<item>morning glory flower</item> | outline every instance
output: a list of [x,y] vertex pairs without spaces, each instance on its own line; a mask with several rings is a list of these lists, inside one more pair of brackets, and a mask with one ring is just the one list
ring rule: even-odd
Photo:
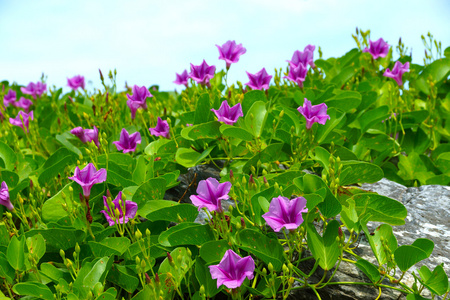
[[409,72],[409,68],[410,66],[409,62],[407,62],[404,64],[403,64],[399,61],[397,61],[394,66],[391,72],[389,68],[384,72],[383,76],[392,78],[396,81],[399,86],[401,86],[403,85],[402,78],[403,73],[408,72]]
[[[125,205],[123,205],[122,195],[122,191],[120,191],[117,196],[112,202],[114,205],[114,207],[109,207],[106,196],[103,196],[104,204],[106,210],[99,211],[104,214],[108,222],[109,226],[113,226],[117,223],[123,224],[127,223],[131,219],[133,219],[136,215],[138,207],[137,203],[127,200],[125,201]],[[117,220],[115,213],[116,208],[119,212],[119,216]],[[125,209],[125,214],[123,210],[123,206]]]
[[9,190],[7,185],[5,181],[4,180],[1,184],[0,193],[0,205],[1,205],[5,206],[8,210],[12,211],[14,208],[14,207],[10,200]]
[[90,163],[81,170],[78,166],[75,169],[74,176],[68,178],[76,182],[81,186],[83,190],[83,194],[85,198],[89,198],[91,189],[94,184],[105,182],[107,177],[107,173],[106,169],[100,169],[97,171],[95,167],[92,163]]
[[6,95],[4,96],[3,103],[5,107],[7,107],[11,104],[13,104],[16,100],[17,95],[15,91],[11,89],[10,89]]
[[218,265],[213,265],[209,266],[210,272],[212,279],[217,279],[217,288],[224,284],[227,288],[233,289],[241,286],[246,277],[250,280],[254,279],[254,274],[255,264],[253,258],[249,256],[242,258],[232,250],[230,249],[225,252],[224,256]]
[[158,136],[162,136],[166,138],[170,138],[170,130],[168,122],[165,120],[163,121],[159,116],[158,118],[156,127],[152,128],[149,128],[151,135]]
[[43,82],[39,82],[35,83],[31,82],[26,86],[28,87],[21,87],[21,90],[23,94],[27,94],[32,96],[35,100],[36,98],[36,96],[41,96],[46,90],[46,84],[41,83]]
[[186,85],[184,86],[188,87],[188,80],[189,76],[186,69],[185,71],[184,69],[183,74],[182,72],[180,76],[180,74],[176,73],[176,81],[175,79],[174,83],[180,85]]
[[219,183],[215,178],[211,178],[211,177],[205,180],[201,180],[199,183],[196,191],[198,195],[191,195],[190,198],[193,205],[197,206],[199,211],[204,207],[208,209],[210,212],[215,211],[219,212],[223,212],[221,204],[221,200],[230,199],[228,194],[231,188],[231,183],[229,182]]
[[23,111],[19,111],[18,116],[17,114],[16,118],[10,118],[9,120],[12,125],[18,126],[22,128],[25,131],[24,125],[25,126],[28,133],[29,128],[29,122],[30,118],[32,120],[34,119],[33,112],[32,110],[29,114]]
[[306,67],[309,64],[313,69],[315,66],[313,58],[313,53],[315,49],[315,45],[307,45],[302,53],[300,50],[295,51],[293,55],[291,60],[287,62],[289,62],[291,66],[295,66],[296,67],[302,64]]
[[11,103],[16,107],[18,107],[23,109],[28,113],[30,107],[33,103],[32,101],[26,98],[22,97],[19,100],[19,101]]
[[283,196],[279,196],[278,198],[273,198],[271,202],[269,207],[269,211],[262,216],[266,222],[275,232],[279,232],[283,227],[288,230],[292,230],[296,229],[303,223],[303,219],[302,214],[308,212],[308,209],[306,207],[306,199],[303,197],[298,197],[291,200]]
[[81,87],[83,90],[85,87],[85,80],[83,76],[78,75],[67,79],[67,84],[72,90],[76,90]]
[[369,42],[369,48],[365,48],[362,52],[368,52],[372,55],[373,59],[376,59],[380,57],[384,57],[388,54],[389,50],[389,44],[386,43],[383,39],[384,38],[381,38],[374,42],[373,43],[370,39]]
[[235,41],[230,40],[221,46],[217,45],[216,46],[218,49],[220,54],[219,59],[223,60],[226,62],[226,66],[227,70],[229,69],[232,63],[236,63],[239,61],[239,57],[244,54],[246,53],[246,48],[243,47],[242,44],[237,45]]
[[324,103],[312,106],[310,101],[308,99],[304,98],[304,102],[303,106],[298,107],[298,111],[305,117],[306,121],[306,129],[310,129],[314,123],[318,123],[324,125],[329,118],[330,120],[330,116],[327,113],[327,105]]
[[241,105],[241,103],[238,103],[232,107],[230,107],[227,101],[228,100],[224,100],[218,110],[212,109],[211,109],[215,114],[218,118],[219,123],[220,122],[224,122],[225,124],[232,125],[236,122],[239,117],[243,117],[243,113]]
[[128,95],[126,95],[128,99],[127,104],[131,111],[131,116],[134,120],[137,109],[140,108],[147,109],[147,105],[146,100],[149,97],[153,97],[153,96],[145,86],[140,87],[136,85],[134,85],[132,89],[132,95],[126,94]]
[[249,83],[244,84],[255,90],[269,89],[269,84],[272,77],[266,72],[265,68],[264,68],[255,74],[251,74],[248,72],[246,72],[249,79]]
[[204,85],[210,87],[210,83],[209,80],[214,77],[216,67],[213,65],[209,66],[204,59],[202,63],[203,64],[196,66],[191,63],[191,71],[189,74],[189,78],[191,78],[199,84]]
[[118,151],[122,151],[123,149],[123,153],[132,152],[136,151],[136,146],[141,143],[141,136],[139,132],[136,132],[130,135],[127,130],[124,127],[121,132],[119,141],[114,141],[113,144],[115,144]]
[[285,78],[289,80],[297,83],[299,87],[303,87],[303,83],[305,80],[307,73],[307,67],[302,64],[297,65],[299,66],[290,66],[290,68],[288,76],[284,76],[283,78]]
[[98,148],[100,147],[98,135],[99,134],[98,130],[96,126],[94,126],[93,129],[84,129],[81,127],[77,127],[73,129],[70,131],[71,133],[79,138],[81,142],[85,143],[93,141]]

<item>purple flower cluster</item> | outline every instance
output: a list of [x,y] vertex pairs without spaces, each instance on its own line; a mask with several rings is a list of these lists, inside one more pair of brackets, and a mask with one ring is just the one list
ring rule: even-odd
[[[127,223],[131,219],[133,219],[136,215],[138,207],[137,203],[128,200],[124,201],[122,199],[122,191],[120,191],[117,196],[112,202],[115,207],[110,207],[107,200],[107,196],[103,196],[105,210],[99,211],[104,214],[105,217],[108,222],[109,226],[113,226],[117,223],[123,224]],[[116,217],[116,209],[120,213]]]
[[214,178],[208,178],[208,179],[200,181],[197,188],[197,195],[190,196],[193,205],[197,206],[199,211],[204,207],[211,211],[223,212],[221,204],[221,200],[230,199],[228,194],[231,188],[231,183],[229,182],[220,183]]
[[203,60],[202,64],[198,65],[193,65],[191,62],[191,71],[189,74],[189,78],[193,79],[195,81],[203,86],[211,87],[210,86],[210,81],[214,76],[216,67],[214,65],[210,66],[207,64],[205,60]]
[[136,151],[137,144],[141,144],[141,136],[139,132],[136,132],[130,135],[127,130],[124,127],[121,132],[119,141],[114,141],[113,144],[115,144],[118,151],[123,151],[123,153],[132,152]]
[[85,198],[89,198],[91,189],[94,184],[105,182],[107,177],[107,173],[106,169],[101,169],[97,171],[95,167],[91,162],[86,167],[81,170],[78,166],[75,169],[74,176],[68,178],[76,182],[81,186],[83,190],[83,194]]
[[298,228],[303,222],[302,213],[306,213],[309,211],[306,207],[306,199],[302,197],[298,197],[291,200],[282,196],[278,196],[280,197],[274,198],[270,201],[269,211],[262,216],[270,227],[276,232],[279,232],[283,227],[288,230],[294,230]]
[[30,82],[27,86],[28,87],[21,87],[21,90],[23,94],[27,94],[32,96],[35,100],[36,98],[36,96],[42,96],[42,95],[46,90],[47,86],[41,82],[37,82],[37,83]]
[[369,48],[365,48],[362,52],[369,52],[375,60],[379,58],[380,57],[384,57],[388,54],[389,50],[389,44],[386,43],[383,38],[381,38],[374,42],[370,40],[369,41]]
[[251,256],[247,256],[242,258],[232,250],[230,249],[225,252],[225,253],[222,259],[218,265],[213,265],[209,266],[210,272],[212,279],[217,279],[217,289],[222,285],[224,285],[228,288],[232,289],[240,287],[246,278],[250,280],[254,278],[255,263]]
[[85,143],[93,141],[98,148],[100,147],[98,135],[98,130],[96,126],[94,126],[93,129],[84,129],[81,127],[77,127],[75,128],[70,131],[71,133],[79,138],[81,142]]
[[153,128],[149,128],[151,135],[157,136],[161,136],[166,138],[170,138],[170,128],[168,123],[165,119],[164,122],[159,116],[157,120],[157,125]]
[[408,61],[404,64],[400,63],[402,62],[397,61],[392,69],[392,72],[389,68],[384,72],[383,76],[387,77],[392,78],[396,81],[399,86],[403,86],[402,77],[403,73],[408,72],[409,72],[410,65]]
[[127,104],[128,107],[130,108],[131,114],[132,119],[136,118],[135,117],[136,112],[138,108],[147,109],[147,105],[146,100],[149,97],[153,97],[153,96],[145,86],[140,87],[136,85],[134,85],[132,89],[132,95],[128,94],[126,95],[128,99]]
[[5,181],[4,180],[1,184],[0,191],[0,205],[1,205],[5,206],[8,210],[12,211],[14,208],[14,207],[10,200],[9,190],[7,185]]
[[76,90],[81,87],[83,89],[85,89],[85,80],[83,76],[79,75],[67,79],[67,84],[72,90]]
[[307,73],[307,66],[310,65],[313,69],[315,66],[313,58],[313,54],[315,49],[315,45],[307,45],[303,52],[298,50],[293,53],[292,60],[288,61],[290,66],[288,75],[283,77],[289,80],[296,83],[301,88],[303,87],[303,83],[305,80]]
[[246,53],[246,48],[244,48],[241,43],[237,45],[235,41],[233,40],[234,41],[229,40],[224,44],[222,46],[216,45],[219,51],[219,59],[223,60],[226,62],[226,66],[227,70],[229,69],[232,63],[236,63],[239,61],[239,57],[244,54]]
[[241,105],[241,103],[238,103],[232,107],[230,107],[228,103],[225,99],[218,110],[212,109],[211,109],[215,114],[218,118],[219,123],[220,122],[224,122],[225,124],[232,125],[236,122],[239,117],[243,117],[243,113]]
[[17,116],[15,117],[17,118],[10,118],[9,120],[11,124],[22,128],[24,131],[25,133],[25,127],[27,133],[29,130],[29,121],[34,119],[33,112],[27,113],[23,111],[19,111]]
[[330,120],[330,116],[327,113],[327,104],[323,103],[316,105],[311,105],[311,103],[308,99],[304,98],[304,102],[303,106],[299,107],[298,108],[297,110],[305,117],[306,121],[306,127],[307,129],[311,129],[311,128],[314,123],[318,123],[324,125],[329,118]]

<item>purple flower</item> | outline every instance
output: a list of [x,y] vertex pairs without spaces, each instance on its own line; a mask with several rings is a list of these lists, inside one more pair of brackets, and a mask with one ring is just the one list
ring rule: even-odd
[[134,85],[132,89],[132,95],[126,94],[128,95],[126,95],[128,99],[127,104],[131,111],[131,116],[134,120],[137,109],[140,108],[147,109],[147,105],[146,100],[149,97],[153,97],[153,96],[145,86],[140,87],[136,85]]
[[381,38],[374,42],[373,43],[370,39],[369,42],[369,48],[365,48],[362,52],[368,52],[372,55],[373,59],[376,59],[380,57],[384,57],[388,54],[389,50],[389,44],[386,43],[383,39],[384,38]]
[[19,111],[19,112],[15,119],[11,118],[9,120],[12,125],[13,125],[21,127],[25,132],[25,130],[24,125],[26,128],[28,133],[29,121],[29,119],[34,120],[33,111],[32,111],[28,114],[23,111]]
[[221,46],[217,45],[216,46],[218,49],[220,54],[219,59],[224,60],[226,63],[226,68],[229,69],[232,63],[236,63],[238,62],[241,55],[246,53],[246,49],[241,45],[243,44],[236,45],[236,42],[230,40]]
[[191,63],[191,71],[189,74],[189,78],[191,78],[199,84],[209,86],[210,88],[210,84],[209,80],[214,77],[216,67],[214,65],[210,66],[203,60],[202,64],[197,66],[196,66]]
[[307,45],[302,53],[300,50],[295,51],[290,61],[287,61],[290,63],[291,67],[294,66],[296,67],[302,64],[306,67],[309,64],[313,69],[315,66],[313,58],[313,53],[315,49],[315,45]]
[[7,107],[11,104],[13,104],[16,100],[17,95],[15,91],[11,89],[10,89],[6,95],[4,96],[3,103],[5,107]]
[[0,205],[1,205],[5,206],[8,210],[12,211],[14,208],[14,207],[10,200],[9,190],[7,185],[5,181],[4,180],[1,184],[0,193]]
[[132,152],[136,151],[136,146],[141,143],[141,136],[139,132],[136,132],[130,135],[127,130],[123,128],[120,135],[120,139],[119,141],[115,141],[112,143],[116,145],[118,151],[122,151],[123,149],[123,153]]
[[71,78],[68,78],[67,81],[68,86],[73,90],[76,90],[81,87],[83,90],[85,87],[85,80],[83,76],[79,75],[75,76]]
[[95,125],[92,129],[84,129],[81,127],[77,127],[73,129],[70,131],[71,133],[79,138],[81,142],[85,143],[93,141],[99,149],[100,146],[98,136],[98,130]]
[[213,265],[209,266],[210,271],[212,279],[217,279],[217,288],[224,284],[227,288],[233,289],[241,286],[246,277],[250,280],[254,278],[254,274],[255,264],[253,258],[249,256],[242,258],[232,250],[230,249],[225,252],[224,256],[218,265]]
[[282,196],[276,197],[278,198],[273,198],[271,202],[269,207],[269,211],[262,216],[270,227],[276,232],[279,232],[283,227],[289,230],[293,230],[299,227],[303,223],[303,219],[302,214],[308,212],[308,209],[306,207],[306,199],[302,197],[295,198],[291,200]]
[[87,198],[90,196],[90,191],[93,185],[97,183],[101,183],[105,181],[107,177],[107,173],[106,169],[101,169],[97,171],[95,167],[91,162],[86,166],[81,171],[78,166],[75,169],[74,176],[68,178],[78,183],[82,188],[84,197]]
[[162,136],[166,138],[170,138],[170,132],[169,134],[170,129],[167,121],[164,120],[164,122],[159,116],[158,118],[156,127],[152,128],[149,128],[151,135],[158,136]]
[[180,76],[180,74],[176,73],[176,81],[175,79],[174,83],[180,85],[186,85],[184,86],[188,87],[188,80],[189,76],[186,69],[185,71],[184,69],[183,74],[182,72]]
[[248,72],[246,72],[249,79],[249,83],[244,84],[255,90],[269,89],[269,84],[272,77],[266,72],[265,68],[264,68],[255,74],[251,74]]
[[22,93],[30,95],[35,99],[36,99],[36,96],[41,96],[46,90],[46,84],[41,83],[43,82],[38,82],[36,83],[30,82],[27,87],[21,87],[21,89]]
[[403,73],[408,72],[409,72],[409,68],[410,66],[409,62],[407,62],[403,65],[400,61],[397,61],[394,66],[391,72],[389,68],[384,72],[383,76],[392,78],[397,82],[399,86],[402,86],[403,85],[402,78]]
[[190,198],[193,205],[197,206],[199,211],[204,207],[211,211],[223,212],[221,205],[221,200],[230,199],[228,194],[231,188],[231,183],[229,182],[220,183],[214,178],[208,178],[208,179],[200,181],[197,188],[197,195],[191,195]]
[[19,100],[19,101],[11,103],[16,107],[18,107],[23,109],[28,113],[30,107],[33,103],[32,101],[26,98],[22,97]]
[[297,65],[299,66],[293,66],[295,65],[290,66],[290,70],[288,76],[287,76],[282,77],[292,81],[297,83],[299,87],[303,87],[303,83],[305,80],[307,73],[307,67],[302,64]]
[[[108,222],[109,226],[113,226],[117,223],[123,224],[128,222],[129,220],[134,218],[136,215],[138,207],[137,203],[128,200],[127,199],[123,205],[122,195],[122,191],[120,191],[117,196],[112,202],[114,205],[114,207],[109,207],[106,196],[103,196],[104,204],[106,210],[99,211],[104,214]],[[115,213],[116,208],[119,212],[119,217],[117,220]],[[126,210],[124,214],[123,208]]]
[[224,100],[218,110],[212,109],[211,109],[215,114],[218,118],[219,123],[220,122],[224,122],[225,124],[232,125],[236,122],[239,117],[243,117],[243,113],[241,105],[241,103],[237,103],[237,104],[230,108],[229,104],[228,104],[227,100]]
[[330,119],[330,117],[327,113],[327,105],[324,103],[312,106],[310,101],[308,99],[304,98],[304,102],[303,106],[298,107],[298,111],[305,117],[306,121],[306,129],[310,129],[314,123],[318,123],[323,125],[326,123],[327,119]]

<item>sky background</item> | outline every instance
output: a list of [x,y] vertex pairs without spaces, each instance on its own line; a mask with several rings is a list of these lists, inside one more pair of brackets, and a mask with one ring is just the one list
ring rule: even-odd
[[119,90],[124,90],[125,80],[130,85],[159,85],[162,90],[174,90],[177,86],[173,83],[176,74],[190,68],[190,62],[198,66],[204,58],[208,64],[216,65],[218,71],[225,67],[225,62],[218,59],[219,54],[215,44],[221,45],[230,39],[242,44],[248,50],[230,70],[228,82],[240,81],[244,83],[248,81],[245,71],[255,73],[264,67],[273,76],[274,68],[285,67],[295,50],[302,50],[308,44],[316,45],[315,59],[319,57],[316,46],[321,46],[324,58],[341,56],[356,46],[351,36],[357,27],[371,30],[371,39],[376,40],[381,37],[395,47],[400,36],[412,53],[414,63],[423,63],[424,47],[420,36],[430,31],[438,41],[442,41],[443,50],[450,45],[450,0],[380,0],[376,1],[356,0],[229,0],[225,1],[209,0],[175,0],[157,1],[133,0],[127,1],[105,0],[81,0],[73,1],[51,0],[0,0],[0,79],[24,85],[39,80],[43,72],[48,76],[47,83],[51,86],[64,87],[68,91],[67,78],[79,74],[85,76],[88,89],[101,88],[98,72],[99,67],[106,77],[108,70],[117,69],[117,82]]

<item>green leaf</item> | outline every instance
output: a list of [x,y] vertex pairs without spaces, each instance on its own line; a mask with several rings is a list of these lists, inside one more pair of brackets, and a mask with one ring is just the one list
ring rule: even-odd
[[161,234],[159,238],[159,242],[161,245],[171,247],[183,245],[197,245],[199,246],[205,243],[214,239],[214,236],[209,226],[210,225],[203,225],[195,223],[189,223],[181,223],[175,226],[170,228]]
[[65,250],[74,247],[77,242],[81,244],[83,240],[84,241],[86,234],[83,230],[60,228],[50,228],[46,229],[33,229],[25,233],[25,237],[31,237],[37,234],[41,234],[46,242],[47,252],[59,252],[60,249]]
[[216,280],[212,279],[211,274],[209,269],[206,265],[206,263],[201,257],[197,257],[195,263],[195,275],[200,285],[200,286],[204,286],[205,290],[206,297],[211,298],[209,297],[214,297],[217,293],[221,291],[221,287],[218,290]]
[[349,80],[354,76],[355,76],[358,71],[359,70],[352,66],[348,66],[348,67],[343,68],[337,75],[331,79],[331,83],[336,84],[337,87],[341,87],[342,86]]
[[261,101],[258,101],[253,103],[246,115],[244,115],[245,121],[245,125],[250,132],[256,137],[261,137],[262,132],[264,128],[264,122],[266,117],[267,111],[265,106],[265,102]]
[[219,135],[221,134],[219,129],[221,125],[219,122],[215,121],[211,121],[209,122],[200,124],[184,128],[181,132],[181,136],[186,139],[188,140],[195,141],[201,139],[218,139]]
[[387,223],[393,225],[404,225],[405,223],[404,219],[405,219],[407,215],[407,211],[403,204],[396,200],[383,196],[375,194],[357,194],[352,197],[355,202],[355,207],[358,214],[360,221],[364,216],[369,216],[368,221],[381,222]]
[[133,293],[137,288],[139,281],[135,273],[134,273],[124,266],[119,265],[117,264],[113,264],[111,270],[110,270],[106,279],[110,282],[119,286],[125,290],[129,293]]
[[164,200],[153,200],[147,202],[142,209],[139,210],[139,214],[143,216],[147,219],[151,221],[163,220],[167,221],[176,222],[180,222],[179,218],[183,222],[194,222],[198,214],[198,209],[191,204],[184,203],[180,204],[176,202],[172,201]]
[[341,216],[341,220],[346,227],[350,230],[353,230],[357,232],[360,232],[359,218],[355,207],[355,202],[354,200],[350,198],[351,199],[347,199],[348,207],[343,205],[342,210],[340,216]]
[[129,239],[125,237],[109,237],[111,238],[106,238],[100,242],[90,241],[88,243],[91,250],[95,257],[100,257],[116,255],[120,256],[127,250],[131,243]]
[[20,240],[16,237],[18,236],[13,236],[11,239],[6,252],[7,257],[8,261],[13,268],[17,271],[23,270],[25,266],[24,261],[25,257],[24,252],[25,238],[24,240],[23,235]]
[[138,204],[138,208],[144,207],[147,201],[155,200],[164,198],[164,194],[166,190],[166,180],[163,178],[153,178],[140,185],[136,191],[133,196],[132,201]]
[[339,257],[341,253],[338,243],[336,239],[339,235],[338,230],[339,224],[335,219],[329,223],[322,238],[317,232],[313,224],[307,224],[307,239],[308,245],[315,259],[318,260],[319,266],[325,270],[329,270],[333,268]]
[[280,271],[283,263],[285,259],[284,254],[284,250],[280,243],[276,237],[270,237],[259,232],[248,228],[239,232],[239,238],[242,244],[237,246],[242,249],[251,253],[260,259],[267,264],[272,263],[275,271]]
[[190,148],[184,148],[180,147],[176,152],[175,156],[176,160],[177,163],[187,168],[189,168],[197,165],[203,161],[215,147],[216,146],[212,146],[200,153]]
[[406,271],[418,262],[427,258],[430,256],[434,248],[434,244],[430,239],[419,238],[414,241],[412,245],[404,245],[397,248],[394,253],[396,263],[400,269],[405,272]]
[[[47,222],[56,222],[62,218],[67,216],[67,212],[64,210],[63,205],[67,205],[69,212],[72,208],[72,202],[70,199],[73,193],[69,192],[69,187],[73,184],[70,182],[56,194],[51,198],[44,202],[42,209],[42,218]],[[66,197],[66,199],[63,198]]]
[[83,285],[88,287],[92,290],[97,283],[98,282],[102,282],[106,276],[112,265],[114,260],[113,257],[105,257],[98,259],[86,275],[83,280]]
[[245,172],[249,172],[251,166],[253,166],[257,164],[258,160],[260,160],[262,164],[263,163],[273,162],[279,160],[281,160],[280,156],[282,155],[281,151],[283,146],[283,143],[273,143],[269,145],[265,148],[265,149],[255,155],[246,162],[243,168],[244,173]]
[[410,294],[408,295],[407,295],[406,299],[409,300],[430,300],[432,299],[422,297],[421,295],[417,294]]
[[227,241],[225,240],[220,240],[218,241],[210,241],[203,244],[200,249],[200,256],[208,265],[215,264],[219,263],[222,259],[225,253],[230,247]]
[[431,65],[426,66],[422,73],[418,76],[415,82],[415,85],[417,89],[428,95],[430,94],[429,84],[426,82],[431,79],[434,82],[439,83],[447,78],[450,71],[450,58],[443,58],[435,61],[430,64]]
[[[112,161],[108,162],[107,174],[107,178],[106,182],[114,185],[123,187],[123,188],[136,185],[136,183],[131,180],[132,176],[130,172],[124,169],[119,165]],[[105,168],[107,164],[103,164],[99,163],[99,168]]]
[[247,114],[247,113],[253,104],[258,101],[267,102],[267,99],[263,91],[259,90],[253,90],[244,94],[244,99],[242,102],[242,107],[244,118]]
[[335,90],[337,94],[333,97],[325,101],[325,105],[326,103],[328,108],[334,107],[342,111],[347,112],[351,111],[351,110],[356,108],[360,105],[362,98],[361,94],[359,92],[355,91],[349,91]]
[[319,124],[316,134],[315,134],[318,144],[322,144],[327,138],[333,130],[333,129],[338,128],[339,125],[344,122],[345,118],[345,113],[336,110],[336,108],[331,108],[327,110],[327,114],[331,117],[327,121],[325,125],[321,125]]
[[439,155],[436,161],[436,167],[443,173],[448,173],[450,176],[450,152],[446,152]]
[[381,278],[380,273],[376,267],[374,265],[367,261],[363,259],[359,259],[356,263],[355,265],[374,283],[378,282]]
[[[15,152],[6,144],[2,142],[0,142],[0,157],[2,160],[4,164],[2,167],[6,168],[8,170],[12,171],[14,170],[14,166],[17,160],[17,158]],[[0,160],[0,164],[1,166],[1,161]]]
[[220,132],[225,136],[230,137],[241,139],[245,141],[251,141],[254,139],[253,138],[252,134],[245,129],[238,127],[226,124],[222,124],[220,128]]
[[53,300],[54,298],[52,291],[45,285],[39,282],[25,282],[21,283],[17,283],[17,284],[13,286],[13,292],[17,294],[23,296],[31,296],[47,300]]
[[357,161],[342,161],[343,168],[339,177],[340,181],[340,185],[343,186],[358,183],[372,183],[376,182],[380,180],[384,177],[384,173],[382,169],[378,166],[367,162]]
[[441,296],[448,291],[449,285],[448,278],[442,265],[438,265],[432,272],[424,265],[420,268],[419,273],[422,278],[421,283],[426,287],[433,293]]
[[15,271],[8,261],[8,259],[5,253],[1,252],[0,253],[0,276],[1,278],[5,278],[9,283],[9,284],[13,284],[13,283],[15,276]]
[[162,273],[164,274],[170,272],[179,286],[181,282],[194,263],[191,257],[188,253],[187,248],[182,247],[178,247],[170,253],[173,260],[173,265],[170,264],[167,256],[159,267],[158,273]]
[[69,141],[69,140],[73,138],[73,136],[68,132],[63,133],[65,134],[57,134],[56,136],[56,140],[58,141],[69,150],[77,155],[77,157],[82,154],[80,150]]
[[157,299],[157,296],[159,296],[159,295],[155,295],[154,291],[151,289],[150,285],[145,285],[145,287],[132,298],[130,299],[133,300],[144,300],[153,299]]
[[146,172],[147,168],[146,159],[143,157],[145,156],[139,156],[139,158],[137,160],[136,166],[133,172],[132,177],[133,181],[137,183],[138,184],[142,184],[145,180],[146,176]]
[[44,238],[43,239],[42,235],[37,234],[39,235],[35,235],[32,237],[28,237],[26,240],[27,247],[28,249],[28,253],[32,255],[37,258],[37,262],[38,261],[42,258],[46,251],[46,246]]
[[176,145],[174,141],[169,139],[159,139],[155,141],[154,141],[147,145],[144,151],[146,154],[151,156],[154,155],[164,153],[168,153],[175,152],[176,150]]
[[197,101],[197,105],[195,111],[194,119],[194,123],[195,125],[208,122],[213,120],[213,112],[209,109],[211,109],[210,102],[210,98],[208,93],[203,93],[199,98]]

